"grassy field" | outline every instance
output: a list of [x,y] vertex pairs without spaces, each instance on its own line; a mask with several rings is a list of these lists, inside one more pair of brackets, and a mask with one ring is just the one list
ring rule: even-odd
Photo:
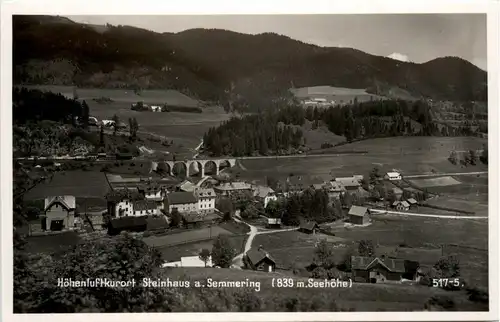
[[440,158],[443,157],[447,158],[452,150],[461,151],[467,151],[471,149],[482,149],[483,144],[487,144],[487,140],[482,138],[472,137],[419,137],[399,137],[379,138],[360,141],[329,149],[333,152],[338,151],[366,151],[369,153],[391,153],[400,154],[414,151],[419,152],[426,157]]
[[[260,282],[260,290],[258,294],[263,304],[263,311],[270,310],[265,307],[276,301],[293,297],[297,297],[299,301],[310,302],[310,300],[316,300],[323,303],[328,302],[335,302],[339,310],[372,311],[422,311],[425,303],[430,297],[440,295],[449,296],[456,304],[458,310],[469,311],[487,310],[485,306],[480,306],[467,300],[465,292],[449,292],[439,289],[420,286],[391,285],[387,284],[353,284],[352,287],[342,288],[280,288],[272,287],[272,279],[285,277],[279,273],[263,273],[255,271],[207,268],[203,269],[179,268],[169,268],[163,270],[165,278],[176,280],[182,280],[188,278],[192,281],[199,281],[205,285],[207,278],[217,281],[243,281],[247,279],[253,282]],[[303,278],[294,278],[294,282],[303,281],[307,284],[307,280]],[[248,290],[255,290],[254,287]]]
[[[166,103],[170,105],[185,106],[189,107],[198,105],[198,101],[187,96],[175,90],[145,90],[141,92],[141,95],[137,95],[133,90],[121,89],[110,89],[88,88],[77,88],[76,90],[78,97],[80,100],[93,101],[94,98],[108,98],[116,102],[125,102],[130,103],[142,101],[148,104],[158,104]],[[35,85],[31,86],[27,85],[22,87],[24,87],[59,93],[65,96],[73,98],[73,86],[67,86]]]
[[65,250],[79,243],[80,238],[77,233],[71,232],[66,232],[66,233],[44,236],[37,236],[27,237],[26,240],[25,250],[29,253],[51,253]]
[[[294,231],[256,236],[253,245],[262,245],[271,255],[277,261],[277,265],[284,268],[296,267],[303,268],[312,263],[314,256],[314,244],[318,239],[327,238],[333,245],[335,262],[340,263],[349,249],[357,246],[357,241],[365,239],[372,240],[377,246],[376,252],[380,255],[384,254],[417,261],[424,265],[432,265],[441,257],[441,244],[457,244],[485,249],[488,247],[488,223],[483,220],[461,220],[433,218],[424,218],[383,215],[375,215],[371,226],[346,229],[338,226],[331,229],[337,235],[333,237],[309,235]],[[472,254],[468,252],[460,253],[461,275],[469,282],[484,286],[488,286],[488,251],[479,251]]]
[[[142,90],[140,97],[131,90],[117,89],[90,89],[78,88],[77,93],[80,100],[85,100],[90,107],[90,115],[102,119],[112,119],[113,115],[117,114],[123,122],[127,123],[129,118],[135,117],[140,125],[139,133],[154,133],[165,137],[169,140],[174,140],[175,145],[192,149],[198,145],[204,133],[211,127],[219,125],[221,121],[229,119],[230,115],[226,114],[221,107],[203,107],[203,113],[189,113],[175,112],[163,113],[141,112],[131,110],[131,103],[142,101],[148,104],[161,104],[166,103],[171,105],[191,107],[200,105],[198,101],[174,90]],[[25,86],[27,87],[60,93],[69,97],[73,97],[73,87],[69,86]],[[104,97],[111,99],[111,103],[101,104],[92,99]]]
[[99,198],[105,196],[110,189],[109,185],[103,172],[95,171],[66,171],[62,172],[56,172],[51,180],[38,185],[25,194],[25,200],[42,199],[48,196],[67,195],[71,195],[82,198],[84,197],[95,198]]
[[485,140],[477,138],[410,137],[393,137],[395,138],[374,139],[362,141],[334,148],[322,150],[332,153],[339,152],[355,152],[366,151],[366,154],[358,155],[343,155],[320,157],[301,158],[242,160],[241,164],[240,175],[243,179],[264,181],[266,176],[284,178],[290,174],[309,176],[317,176],[328,179],[333,175],[338,177],[358,174],[367,175],[375,167],[379,167],[382,172],[397,170],[404,175],[425,174],[434,171],[438,173],[448,173],[486,171],[488,167],[482,164],[465,168],[451,164],[447,159],[449,155],[448,148],[465,149],[481,147]]

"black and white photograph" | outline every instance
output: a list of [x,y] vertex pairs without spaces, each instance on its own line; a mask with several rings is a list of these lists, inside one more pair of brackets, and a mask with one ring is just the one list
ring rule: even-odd
[[[498,17],[498,3],[484,1],[477,11],[429,12],[317,13],[180,14],[154,8],[154,2],[131,2],[137,7],[144,5],[151,13],[102,10],[91,0],[93,11],[43,9],[2,12],[2,63],[2,183],[2,231],[3,291],[11,294],[3,304],[3,313],[29,320],[32,314],[85,313],[90,320],[99,313],[187,313],[302,312],[301,320],[313,319],[316,312],[365,313],[364,321],[376,317],[373,312],[412,312],[401,319],[456,313],[457,320],[466,312],[498,320],[498,218],[498,210],[497,171],[490,187],[489,177],[498,165],[498,128],[498,51],[498,39],[492,40],[491,22]],[[4,2],[1,11],[17,4]],[[74,1],[78,9],[86,4]]]

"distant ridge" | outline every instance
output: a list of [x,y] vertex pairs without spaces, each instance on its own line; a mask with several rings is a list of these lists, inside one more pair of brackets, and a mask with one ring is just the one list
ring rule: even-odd
[[192,29],[177,33],[158,33],[130,26],[102,26],[78,24],[65,17],[41,16],[13,16],[14,83],[74,85],[90,87],[171,88],[201,99],[224,101],[230,88],[250,83],[263,89],[287,89],[292,84],[297,87],[327,86],[364,89],[371,93],[381,95],[404,92],[418,98],[430,98],[457,101],[485,101],[487,96],[487,73],[469,62],[457,57],[441,57],[422,64],[398,61],[390,58],[372,55],[352,48],[321,47],[305,43],[274,33],[264,33],[252,35],[217,29]]

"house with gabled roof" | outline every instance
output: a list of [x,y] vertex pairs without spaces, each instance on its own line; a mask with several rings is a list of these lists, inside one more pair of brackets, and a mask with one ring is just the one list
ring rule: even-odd
[[392,205],[397,211],[408,211],[410,208],[410,204],[406,201],[402,201],[396,200],[398,201],[394,201]]
[[160,215],[161,211],[157,206],[156,202],[153,200],[137,200],[139,201],[134,201],[132,204],[134,215],[138,217],[141,216]]
[[196,196],[193,192],[172,192],[167,195],[165,208],[168,212],[172,212],[175,207],[179,213],[198,212],[199,208],[198,207],[198,200]]
[[385,257],[387,256],[375,257],[351,256],[351,265],[352,277],[355,282],[375,283],[396,282],[401,282],[402,276],[406,271],[404,259],[390,258]]
[[305,221],[300,224],[299,231],[304,233],[311,234],[315,234],[319,226],[316,221]]
[[276,268],[276,264],[275,260],[271,257],[269,253],[262,248],[262,245],[257,248],[252,248],[245,254],[244,259],[245,267],[254,270],[269,272],[273,272]]
[[45,198],[44,205],[44,215],[41,216],[41,224],[43,230],[56,231],[70,230],[74,229],[75,224],[75,220],[76,200],[75,196],[63,195],[65,196],[53,196]]
[[368,208],[354,205],[352,205],[348,213],[349,217],[349,222],[356,225],[362,225],[366,224],[370,222],[369,213]]
[[277,201],[277,196],[275,192],[272,188],[265,186],[255,186],[254,188],[254,192],[253,194],[256,199],[263,204],[264,208],[266,208],[270,201]]

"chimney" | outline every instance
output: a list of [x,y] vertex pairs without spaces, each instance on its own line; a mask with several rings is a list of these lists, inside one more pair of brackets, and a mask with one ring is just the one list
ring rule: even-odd
[[259,245],[258,250],[261,251],[263,250],[263,246],[261,245]]

